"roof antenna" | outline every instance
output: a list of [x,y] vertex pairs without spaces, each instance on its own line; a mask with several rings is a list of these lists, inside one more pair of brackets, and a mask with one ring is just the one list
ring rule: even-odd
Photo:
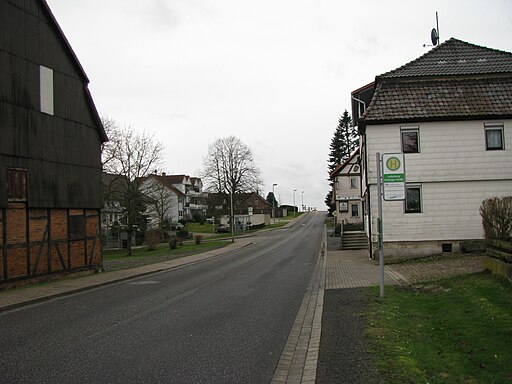
[[431,31],[431,39],[432,45],[428,44],[423,44],[423,47],[432,46],[436,46],[438,45],[440,40],[439,33],[439,26],[438,17],[438,13],[436,10],[436,25],[437,29],[435,28],[434,27]]

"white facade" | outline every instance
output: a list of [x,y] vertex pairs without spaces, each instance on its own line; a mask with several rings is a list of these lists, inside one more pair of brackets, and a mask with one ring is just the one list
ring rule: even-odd
[[[408,124],[366,125],[366,153],[364,153],[370,194],[372,243],[377,243],[376,153],[402,153],[401,130],[414,128],[419,130],[419,153],[405,153],[406,185],[420,187],[420,212],[405,213],[405,202],[383,201],[383,213],[384,245],[399,255],[404,248],[410,254],[441,253],[441,242],[453,243],[454,251],[458,250],[458,241],[476,239],[480,239],[484,237],[479,210],[482,201],[487,198],[512,194],[512,120],[482,120],[478,121],[432,122]],[[504,150],[487,150],[485,128],[488,123],[496,123],[503,128]],[[411,246],[410,242],[434,242],[424,248]],[[363,184],[363,195],[367,196],[367,187]],[[401,247],[396,244],[401,242],[408,246]]]
[[334,172],[334,192],[336,203],[337,216],[335,221],[339,224],[344,223],[354,224],[363,222],[363,215],[361,197],[361,170],[358,161],[359,157],[355,152],[351,157]]
[[[151,177],[148,177],[142,184],[141,188],[147,196],[155,200],[164,213],[164,218],[171,222],[176,222],[183,218],[183,211],[184,209],[182,199],[179,198],[178,194],[179,192],[173,190]],[[148,215],[149,227],[154,228],[158,226],[159,216],[155,207],[153,204],[148,204],[146,208],[146,212]]]

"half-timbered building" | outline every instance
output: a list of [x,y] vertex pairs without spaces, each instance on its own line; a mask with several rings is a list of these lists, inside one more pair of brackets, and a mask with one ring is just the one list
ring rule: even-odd
[[0,243],[0,284],[66,272],[100,268],[102,264],[100,237],[100,211],[102,204],[100,147],[107,139],[88,87],[89,81],[81,65],[48,6],[45,0],[0,0]]

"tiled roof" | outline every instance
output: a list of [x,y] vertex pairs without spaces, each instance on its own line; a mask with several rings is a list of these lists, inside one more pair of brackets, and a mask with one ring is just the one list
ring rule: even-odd
[[372,100],[364,116],[365,123],[421,119],[427,120],[444,119],[457,119],[487,117],[512,117],[512,77],[505,78],[453,79],[418,81],[406,81],[380,82],[377,86]]
[[452,38],[434,48],[422,56],[406,64],[399,68],[383,74],[377,77],[377,79],[386,79],[408,77],[437,76],[466,75],[508,73],[512,73],[512,53],[492,49],[472,44],[453,38]]
[[143,180],[150,178],[152,178],[160,183],[172,191],[179,196],[184,196],[184,195],[180,190],[173,186],[173,184],[168,176],[164,176],[152,174],[147,177],[148,178],[143,178]]

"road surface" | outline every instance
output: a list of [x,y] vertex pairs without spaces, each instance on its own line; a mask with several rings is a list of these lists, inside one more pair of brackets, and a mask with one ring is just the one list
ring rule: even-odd
[[268,383],[272,377],[313,271],[319,253],[324,225],[324,215],[311,213],[291,228],[271,231],[254,238],[253,245],[204,262],[25,307],[0,314],[0,382],[15,383]]

